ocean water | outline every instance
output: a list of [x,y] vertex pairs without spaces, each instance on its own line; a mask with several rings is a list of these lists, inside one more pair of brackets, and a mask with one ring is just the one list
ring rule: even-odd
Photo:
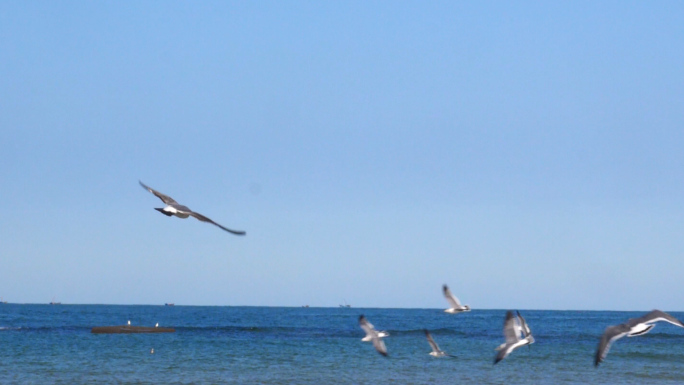
[[[499,364],[493,366],[494,348],[503,342],[502,326],[506,310],[476,310],[451,316],[440,309],[405,309],[142,306],[80,305],[0,305],[0,384],[77,384],[81,383],[152,384],[450,384],[457,383],[490,384],[684,384],[684,330],[663,322],[645,336],[622,339],[615,343],[603,364],[597,369],[593,364],[595,349],[605,327],[639,316],[646,312],[550,311],[521,311],[532,330],[537,343],[520,348]],[[177,333],[159,334],[97,335],[89,333],[92,326],[124,325],[129,319],[133,325],[175,327]],[[361,313],[380,330],[388,330],[391,335],[384,340],[390,355],[386,358],[377,354],[370,343],[360,341],[364,334],[357,324]],[[433,358],[423,331],[428,328],[436,341],[453,358]],[[671,312],[676,317],[684,320],[684,313]]]

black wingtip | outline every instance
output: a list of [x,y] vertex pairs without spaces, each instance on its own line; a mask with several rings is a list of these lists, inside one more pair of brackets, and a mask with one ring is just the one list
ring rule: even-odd
[[600,356],[600,352],[597,351],[594,362],[594,365],[597,369],[602,361],[602,360]]
[[226,230],[227,231],[235,235],[241,236],[245,236],[246,234],[246,232],[244,231]]
[[597,351],[595,356],[594,365],[597,369],[602,361],[602,359],[600,353],[600,349],[598,350]]

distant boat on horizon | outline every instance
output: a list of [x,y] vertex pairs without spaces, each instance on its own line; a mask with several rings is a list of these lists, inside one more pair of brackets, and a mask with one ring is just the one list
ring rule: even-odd
[[3,300],[3,297],[0,297],[0,304],[7,304],[8,302]]
[[175,306],[175,304],[173,303],[165,303],[165,306]]
[[61,302],[57,302],[56,303],[55,298],[54,296],[49,304],[52,305],[61,305]]
[[342,300],[344,301],[344,304],[340,304],[339,307],[346,308],[351,308],[351,305],[346,302],[346,300]]

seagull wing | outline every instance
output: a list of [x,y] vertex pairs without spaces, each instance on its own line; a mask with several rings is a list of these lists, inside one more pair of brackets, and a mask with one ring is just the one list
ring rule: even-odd
[[494,364],[496,364],[507,357],[512,351],[514,345],[512,344],[506,344],[504,347],[499,350],[495,358]]
[[446,284],[444,284],[443,287],[443,292],[445,297],[449,303],[452,308],[458,308],[462,307],[462,306],[458,299],[452,294],[450,290]]
[[433,352],[438,353],[441,351],[436,343],[432,337],[429,331],[426,329],[425,331],[426,337],[433,351]]
[[201,221],[206,222],[213,224],[226,231],[232,233],[236,235],[244,235],[247,233],[243,231],[238,231],[229,229],[215,222],[209,218],[203,215],[196,212],[190,211],[187,213]]
[[387,350],[385,344],[382,340],[381,338],[377,337],[377,335],[373,335],[372,341],[373,345],[378,352],[379,353],[384,356],[388,356]]
[[153,189],[145,184],[139,180],[140,185],[145,189],[159,198],[166,204],[177,204],[177,202],[172,198]]
[[517,343],[520,339],[520,326],[518,323],[516,318],[511,311],[508,311],[504,322],[503,332],[507,346],[508,345]]
[[632,328],[626,324],[619,324],[621,325],[611,326],[607,327],[600,341],[596,352],[595,359],[595,366],[599,366],[600,362],[604,360],[609,350],[612,343],[616,340],[626,335],[629,331]]
[[630,319],[627,323],[627,325],[632,326],[642,323],[648,324],[660,321],[665,321],[680,327],[684,327],[684,324],[679,320],[665,312],[658,310],[654,310],[641,317]]
[[518,319],[519,319],[521,329],[524,336],[525,337],[527,337],[531,335],[531,331],[525,320],[518,311],[516,311]]
[[376,332],[372,324],[368,322],[364,315],[359,316],[359,324],[362,329],[369,335],[372,335],[376,333]]

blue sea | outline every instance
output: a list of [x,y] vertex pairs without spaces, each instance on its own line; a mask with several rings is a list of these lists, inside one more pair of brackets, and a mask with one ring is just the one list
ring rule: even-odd
[[[313,308],[83,305],[0,305],[0,384],[79,384],[83,383],[154,384],[509,384],[684,384],[684,330],[666,323],[660,324],[647,335],[622,339],[615,343],[603,364],[598,369],[592,364],[595,350],[604,328],[647,312],[551,311],[520,310],[532,330],[537,343],[520,348],[499,364],[493,366],[494,348],[503,342],[502,326],[506,310],[477,310],[455,315],[447,314],[439,309]],[[176,333],[111,335],[90,334],[92,326],[124,325],[129,319],[132,325],[174,327]],[[369,342],[360,342],[365,333],[358,327],[358,318],[363,313],[378,330],[388,330],[391,336],[384,338],[390,357],[380,356]],[[433,358],[423,332],[426,327],[443,350],[455,357]],[[674,316],[684,320],[684,313],[672,312]]]

